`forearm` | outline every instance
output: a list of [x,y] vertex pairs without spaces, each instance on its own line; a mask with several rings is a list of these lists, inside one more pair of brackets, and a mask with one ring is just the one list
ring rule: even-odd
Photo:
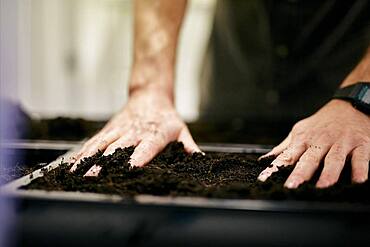
[[345,79],[342,83],[340,87],[350,86],[348,85],[354,84],[360,81],[363,81],[370,82],[370,48],[369,46],[366,53],[360,62]]
[[139,90],[145,89],[159,91],[173,100],[174,75],[175,67],[176,50],[179,32],[186,7],[186,0],[177,0],[176,2],[169,0],[136,0],[134,11],[134,43],[133,64],[131,73],[130,88],[130,95]]

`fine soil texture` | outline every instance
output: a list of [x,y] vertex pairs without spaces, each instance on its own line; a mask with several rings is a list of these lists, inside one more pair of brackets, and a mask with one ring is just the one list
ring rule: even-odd
[[45,166],[46,164],[51,162],[61,155],[67,152],[69,150],[62,150],[40,149],[24,148],[0,147],[1,158],[0,159],[0,185],[2,185],[24,176],[30,173],[35,170],[39,169]]
[[2,165],[0,165],[0,185],[3,185],[13,180],[21,177],[28,174],[33,171],[33,169],[19,165],[12,166],[11,168],[5,167]]
[[[349,202],[370,203],[369,194],[370,190],[369,181],[362,184],[351,184],[351,170],[350,165],[346,165],[338,183],[327,189],[316,189],[314,185],[318,178],[320,168],[312,180],[302,185],[298,189],[292,190],[284,189],[283,184],[294,167],[283,168],[273,175],[264,183],[257,181],[257,177],[261,171],[269,165],[272,159],[257,162],[257,155],[245,154],[217,153],[208,153],[204,155],[198,153],[190,155],[185,153],[182,143],[174,143],[168,145],[156,158],[143,168],[129,168],[129,158],[135,148],[117,149],[112,155],[104,156],[99,153],[82,161],[75,174],[68,173],[71,164],[62,163],[60,167],[50,171],[45,171],[45,177],[36,179],[23,189],[38,189],[64,191],[92,192],[110,194],[116,194],[128,197],[141,194],[146,194],[164,196],[189,196],[219,198],[291,200]],[[94,178],[82,176],[94,163],[103,167],[98,177]]]

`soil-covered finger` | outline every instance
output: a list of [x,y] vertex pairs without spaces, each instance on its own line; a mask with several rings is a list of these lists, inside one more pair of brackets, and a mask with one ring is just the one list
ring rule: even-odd
[[139,144],[139,140],[138,136],[135,136],[131,134],[128,134],[123,136],[113,143],[108,146],[103,154],[104,155],[106,156],[111,154],[114,153],[117,148],[123,148],[131,146],[137,146],[138,142]]
[[272,157],[276,157],[288,147],[290,143],[292,134],[290,133],[281,143],[276,146],[269,152],[263,155],[258,158],[259,161],[264,159]]
[[96,165],[92,166],[85,174],[84,177],[97,177],[102,168],[100,165]]
[[[271,175],[279,170],[279,167],[292,165],[296,163],[299,158],[306,149],[305,145],[297,143],[296,145],[292,145],[282,152],[275,158],[273,157],[275,156],[268,156],[263,158],[265,159],[269,157],[270,158],[274,158],[269,167],[268,167],[259,175],[258,180],[263,182],[267,180]],[[260,159],[260,161],[262,160],[264,159]]]
[[135,149],[135,150],[130,159],[130,163],[132,167],[141,167],[145,165],[151,161],[155,156],[165,148],[168,143],[166,138],[159,135],[149,135],[140,142]]
[[107,133],[100,133],[96,135],[85,143],[82,148],[79,152],[77,156],[75,157],[75,161],[73,165],[70,169],[70,172],[75,172],[77,168],[80,164],[82,160],[95,154],[99,152],[99,151],[103,151],[113,142],[119,138],[119,132],[114,130]]

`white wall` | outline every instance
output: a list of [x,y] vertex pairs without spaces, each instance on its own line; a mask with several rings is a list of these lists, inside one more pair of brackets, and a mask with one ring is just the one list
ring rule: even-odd
[[[1,55],[2,81],[13,82],[14,93],[12,94],[32,116],[42,118],[60,116],[82,117],[93,119],[102,119],[107,118],[122,107],[127,99],[127,81],[130,69],[132,48],[132,1],[124,0],[1,0],[3,5],[9,6],[16,12],[12,15],[2,16],[2,21],[0,33],[2,37],[11,35],[12,42],[8,42],[0,48],[8,52],[7,56]],[[197,118],[199,99],[198,89],[199,73],[211,27],[215,0],[191,0],[189,4],[187,13],[183,27],[178,52],[178,59],[176,89],[176,104],[180,113],[188,122]]]

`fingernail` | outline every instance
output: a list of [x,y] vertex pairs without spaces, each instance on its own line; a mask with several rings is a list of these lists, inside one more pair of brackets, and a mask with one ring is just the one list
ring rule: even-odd
[[131,167],[141,167],[144,165],[140,162],[139,162],[134,158],[130,158],[129,162],[127,163],[129,163]]
[[201,151],[196,151],[193,153],[199,153],[204,156],[206,155],[205,152]]
[[298,187],[298,182],[296,181],[290,181],[286,183],[285,184],[284,186],[289,189],[294,189]]
[[114,151],[110,151],[109,152],[105,152],[104,151],[103,156],[108,156],[114,153]]
[[135,167],[136,165],[135,164],[135,160],[131,158],[128,163],[129,163],[130,167]]
[[365,182],[369,179],[368,178],[367,176],[359,178],[354,178],[353,177],[352,182],[356,184],[360,184]]
[[102,168],[101,166],[95,165],[93,166],[92,166],[84,176],[85,177],[94,177],[98,176],[99,173]]
[[316,185],[316,188],[323,189],[329,187],[331,184],[327,181],[318,181]]
[[260,174],[258,177],[258,180],[262,182],[265,182],[267,180],[268,176],[264,174]]

